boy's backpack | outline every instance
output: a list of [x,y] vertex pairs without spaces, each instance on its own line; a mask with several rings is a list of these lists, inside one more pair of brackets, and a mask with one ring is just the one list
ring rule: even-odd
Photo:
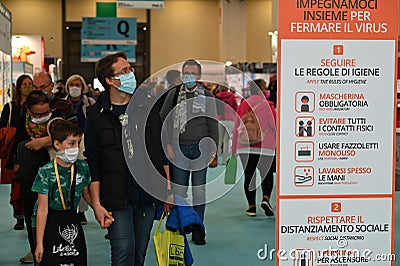
[[251,109],[251,107],[241,118],[242,124],[239,126],[238,131],[238,142],[244,145],[251,145],[256,144],[262,142],[266,133],[262,131],[259,121],[255,113],[256,108],[261,104],[259,102],[255,107]]

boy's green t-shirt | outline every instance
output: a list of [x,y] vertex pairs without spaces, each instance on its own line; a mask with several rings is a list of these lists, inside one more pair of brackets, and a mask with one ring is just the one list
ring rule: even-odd
[[[54,167],[54,160],[51,161],[39,169],[39,170],[32,187],[32,191],[43,194],[48,194],[49,208],[56,210],[63,210],[63,208],[59,192]],[[78,207],[79,202],[82,195],[83,187],[88,186],[91,180],[88,164],[83,160],[76,160],[76,183],[74,203],[74,210]],[[70,189],[71,167],[66,168],[58,164],[57,166],[60,178],[61,187],[64,200],[68,210],[72,201],[69,193]],[[32,218],[32,226],[36,228],[36,217],[38,202],[36,202]]]

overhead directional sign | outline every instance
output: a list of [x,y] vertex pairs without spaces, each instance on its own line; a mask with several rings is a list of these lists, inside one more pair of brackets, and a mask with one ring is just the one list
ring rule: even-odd
[[136,18],[124,18],[102,17],[83,17],[82,21],[81,38],[81,62],[95,62],[107,55],[114,52],[123,51],[127,54],[128,61],[132,63],[136,61],[137,27]]
[[117,0],[117,7],[120,8],[127,8],[146,9],[163,9],[164,7],[164,0]]
[[137,45],[137,23],[136,18],[123,18],[101,17],[83,17],[82,22],[82,33],[81,31],[82,44],[118,44]]

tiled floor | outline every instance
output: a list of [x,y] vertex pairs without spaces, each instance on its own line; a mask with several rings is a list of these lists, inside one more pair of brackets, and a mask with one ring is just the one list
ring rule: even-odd
[[[244,213],[246,205],[241,182],[225,195],[207,205],[205,222],[207,233],[205,246],[196,246],[191,243],[191,249],[195,259],[195,265],[215,266],[213,265],[230,266],[275,265],[275,260],[259,260],[256,252],[267,244],[269,248],[275,248],[275,218],[267,218],[260,207],[256,207],[259,214],[255,217],[248,217]],[[10,187],[6,185],[0,185],[0,266],[12,266],[21,265],[17,260],[28,252],[27,236],[25,231],[16,231],[12,230],[15,221],[12,217],[10,205],[8,204]],[[106,231],[100,229],[91,210],[86,214],[89,221],[84,227],[87,241],[89,265],[110,265],[109,244],[104,238]],[[152,240],[150,241],[146,260],[146,266],[156,265]],[[400,234],[398,229],[395,233],[397,256],[400,262],[400,251],[398,247],[400,240]],[[209,180],[214,179],[223,168],[219,166],[217,170],[212,169],[209,173]],[[397,207],[396,216],[396,225],[400,226],[400,208]],[[399,206],[400,195],[398,192],[396,200]],[[276,199],[273,193],[272,202]],[[257,198],[261,200],[260,192]],[[399,261],[394,265],[400,265]]]

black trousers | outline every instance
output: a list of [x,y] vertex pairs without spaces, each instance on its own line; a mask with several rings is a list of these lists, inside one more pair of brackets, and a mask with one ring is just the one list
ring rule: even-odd
[[262,191],[264,196],[270,197],[273,187],[273,174],[275,170],[275,156],[271,156],[256,154],[239,154],[244,170],[244,174],[245,178],[244,183],[244,189],[247,201],[249,205],[256,205],[256,190],[257,186],[256,179],[256,170],[258,169],[260,173],[261,179],[261,185]]
[[37,194],[35,198],[33,195],[30,195],[34,193],[30,193],[29,195],[25,195],[24,198],[25,219],[27,234],[28,232],[28,238],[31,251],[34,256],[35,250],[35,240],[33,235],[32,222],[32,217],[35,204],[37,200]]

